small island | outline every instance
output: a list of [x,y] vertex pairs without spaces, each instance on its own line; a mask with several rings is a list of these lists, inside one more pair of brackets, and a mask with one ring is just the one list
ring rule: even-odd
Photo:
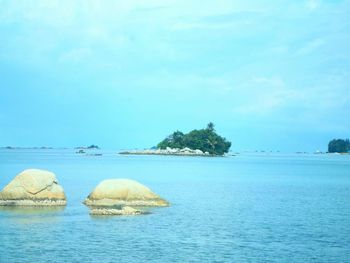
[[75,149],[89,149],[87,150],[92,149],[100,149],[100,147],[96,145],[92,144],[92,145],[85,147],[83,146],[75,147]]
[[330,141],[328,145],[328,152],[331,153],[350,153],[350,143],[349,139],[334,139]]
[[119,153],[122,154],[152,155],[169,155],[192,156],[222,156],[228,152],[231,146],[231,142],[227,141],[224,137],[219,136],[216,132],[214,128],[214,124],[210,122],[205,129],[196,130],[196,129],[186,134],[178,130],[174,132],[163,140],[155,147],[151,149],[143,150],[124,151]]

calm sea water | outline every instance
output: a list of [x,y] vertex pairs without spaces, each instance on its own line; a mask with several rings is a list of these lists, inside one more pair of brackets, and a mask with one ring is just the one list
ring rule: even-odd
[[[121,156],[110,152],[100,156],[85,156],[74,154],[74,150],[0,150],[0,188],[4,187],[15,175],[27,168],[38,168],[52,170],[67,193],[68,205],[63,209],[18,209],[0,208],[0,262],[350,262],[350,156],[330,155],[252,155],[242,154],[234,157],[220,158],[142,156]],[[170,207],[153,209],[150,215],[123,217],[93,217],[81,202],[100,181],[109,178],[129,178],[138,180],[172,203]]]

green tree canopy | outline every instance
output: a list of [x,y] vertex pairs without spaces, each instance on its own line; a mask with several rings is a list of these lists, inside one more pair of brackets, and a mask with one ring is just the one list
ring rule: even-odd
[[175,148],[183,148],[184,143],[184,139],[185,135],[180,131],[175,131],[174,133],[170,135],[157,145],[157,147],[161,149],[165,149],[166,147]]
[[333,152],[344,153],[350,151],[350,143],[349,139],[344,139],[346,140],[340,139],[334,139],[330,141],[328,145],[328,152],[335,153]]
[[231,146],[231,142],[220,136],[216,133],[214,128],[214,124],[210,122],[206,129],[194,130],[186,134],[182,133],[181,131],[177,131],[170,135],[158,144],[157,147],[161,149],[165,149],[166,147],[175,148],[183,148],[187,147],[194,150],[198,149],[204,152],[208,152],[213,155],[222,155],[228,152]]

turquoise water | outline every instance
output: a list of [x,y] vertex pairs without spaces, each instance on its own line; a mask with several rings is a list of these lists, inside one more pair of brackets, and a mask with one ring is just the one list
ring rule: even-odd
[[[121,156],[110,152],[100,156],[85,156],[74,154],[74,150],[0,150],[0,188],[4,187],[15,175],[27,168],[38,168],[52,170],[67,193],[68,205],[63,209],[0,209],[0,262],[350,262],[350,156],[332,155],[253,155],[243,154],[233,157],[219,158],[146,156]],[[86,207],[81,203],[98,182],[108,178],[129,178],[138,180],[172,203],[171,207],[153,209],[150,215],[126,217],[91,217]]]

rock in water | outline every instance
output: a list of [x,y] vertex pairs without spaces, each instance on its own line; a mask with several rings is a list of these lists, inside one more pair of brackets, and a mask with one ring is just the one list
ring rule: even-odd
[[133,180],[125,179],[109,179],[101,182],[97,186],[89,195],[83,203],[89,206],[106,207],[117,206],[168,206],[169,203],[154,193],[147,187]]
[[25,170],[16,176],[0,193],[0,205],[6,205],[15,206],[19,205],[28,206],[45,206],[66,205],[66,197],[62,187],[58,183],[58,182],[54,173],[48,171],[36,169],[29,169]]
[[141,211],[128,206],[125,206],[120,209],[108,208],[109,209],[103,208],[97,208],[91,209],[90,214],[93,215],[138,215],[143,214],[145,213]]

